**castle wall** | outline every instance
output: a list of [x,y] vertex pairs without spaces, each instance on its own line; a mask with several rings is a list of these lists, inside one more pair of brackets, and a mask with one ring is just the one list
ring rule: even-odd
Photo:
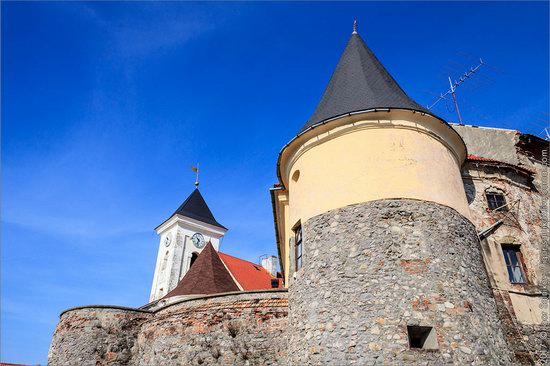
[[[288,361],[292,364],[418,364],[422,362],[437,364],[511,364],[511,356],[504,339],[482,258],[476,231],[471,223],[451,208],[428,202],[412,200],[381,200],[339,208],[317,216],[303,223],[303,265],[289,285],[290,319]],[[409,325],[431,326],[435,328],[438,350],[410,349],[406,330]]]
[[86,306],[67,310],[63,313],[56,328],[50,348],[48,358],[48,365],[87,365],[100,366],[110,364],[124,365],[132,362],[133,355],[132,350],[142,322],[152,316],[151,312],[121,307],[95,306]]
[[226,296],[213,296],[176,303],[157,311],[154,317],[144,322],[136,342],[135,357],[136,364],[145,365],[154,365],[272,365],[279,364],[281,359],[286,356],[287,347],[288,303],[286,291],[279,290],[251,293],[237,293]]
[[118,307],[93,306],[70,309],[64,312],[55,331],[48,358],[48,365],[177,365],[278,365],[287,353],[288,302],[286,290],[268,290],[220,294],[193,298],[171,304],[154,312],[150,311]]

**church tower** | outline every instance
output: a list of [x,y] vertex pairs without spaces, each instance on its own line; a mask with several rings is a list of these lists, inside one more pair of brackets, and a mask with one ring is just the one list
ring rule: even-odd
[[[471,222],[460,171],[467,154],[465,145],[461,138],[446,122],[418,104],[405,93],[360,37],[355,27],[318,106],[303,128],[280,152],[277,167],[279,182],[271,191],[278,245],[285,282],[289,289],[290,320],[288,364],[457,364],[510,363],[509,355],[499,323],[482,258],[476,230]],[[400,62],[407,62],[406,55],[399,54]]]
[[150,298],[150,302],[160,299],[177,286],[178,282],[187,272],[207,243],[211,242],[215,250],[219,250],[220,242],[227,229],[216,220],[197,187],[172,215],[155,229],[160,238],[159,248]]

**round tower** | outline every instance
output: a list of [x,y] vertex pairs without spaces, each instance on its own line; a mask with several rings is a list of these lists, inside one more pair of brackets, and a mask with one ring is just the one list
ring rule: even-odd
[[466,364],[505,364],[511,361],[500,326],[481,255],[477,234],[471,222],[460,170],[466,155],[466,147],[459,135],[444,121],[423,108],[407,96],[354,30],[317,108],[301,131],[280,153],[277,170],[281,182],[272,191],[277,238],[285,279],[289,287],[290,323],[288,364],[396,364],[424,362]]

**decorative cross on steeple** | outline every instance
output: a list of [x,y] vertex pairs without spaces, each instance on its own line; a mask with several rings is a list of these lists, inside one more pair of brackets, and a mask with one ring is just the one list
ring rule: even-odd
[[354,20],[353,26],[353,30],[352,34],[357,34],[357,20]]

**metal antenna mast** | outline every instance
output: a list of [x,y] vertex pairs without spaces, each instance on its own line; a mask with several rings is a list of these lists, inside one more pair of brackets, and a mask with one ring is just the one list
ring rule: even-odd
[[444,93],[440,94],[439,98],[433,103],[427,107],[430,111],[437,103],[443,99],[446,99],[449,94],[452,95],[459,121],[459,125],[463,125],[462,120],[459,109],[456,95],[456,91],[457,87],[463,83],[475,73],[477,72],[480,67],[485,64],[481,58],[479,60],[480,63],[475,67],[471,68],[460,77],[458,81],[454,80],[454,84],[449,76],[450,89]]

